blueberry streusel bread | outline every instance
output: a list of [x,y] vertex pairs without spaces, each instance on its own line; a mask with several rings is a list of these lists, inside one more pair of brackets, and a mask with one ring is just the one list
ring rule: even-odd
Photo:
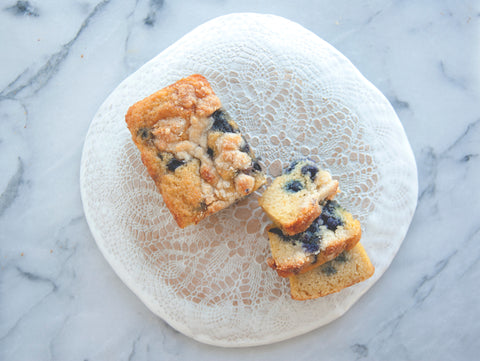
[[229,206],[236,201],[258,189],[266,180],[252,150],[241,133],[237,125],[225,110],[206,79],[200,75],[192,75],[156,92],[131,106],[126,115],[126,121],[134,142],[140,151],[143,162],[163,197],[166,205],[181,228],[197,223],[209,215]]
[[333,180],[329,172],[319,169],[313,161],[306,159],[294,162],[286,169],[282,175],[274,179],[272,183],[265,191],[259,201],[260,205],[270,218],[282,231],[285,235],[293,235],[305,231],[322,212],[321,202],[327,199],[331,199],[336,195],[338,188],[338,181]]
[[306,231],[290,236],[283,233],[281,229],[275,226],[268,229],[268,235],[272,256],[272,258],[268,260],[269,266],[276,270],[280,276],[285,277],[303,273],[333,259],[345,250],[349,250],[357,244],[361,237],[361,231],[360,222],[352,217],[352,215],[343,208],[335,201],[327,201],[322,204],[322,212],[319,217],[314,220]]
[[307,300],[325,296],[339,291],[369,278],[373,275],[375,269],[361,244],[357,243],[355,247],[348,251],[344,251],[334,259],[318,267],[303,274],[289,277],[291,293],[292,298],[296,300]]

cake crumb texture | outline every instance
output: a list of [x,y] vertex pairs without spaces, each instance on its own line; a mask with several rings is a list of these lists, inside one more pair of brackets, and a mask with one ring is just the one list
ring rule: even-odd
[[348,251],[343,252],[333,260],[326,263],[306,273],[289,277],[291,293],[292,298],[296,300],[307,300],[325,296],[340,291],[357,283],[364,281],[372,276],[375,270],[365,250],[361,244],[357,243],[355,247]]

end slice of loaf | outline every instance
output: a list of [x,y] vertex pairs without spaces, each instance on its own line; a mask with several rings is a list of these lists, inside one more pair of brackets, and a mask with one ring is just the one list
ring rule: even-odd
[[333,260],[303,274],[289,277],[292,298],[296,300],[306,300],[321,297],[338,292],[357,283],[364,281],[372,276],[375,270],[365,250],[361,244],[357,243],[355,247],[348,251],[343,252]]

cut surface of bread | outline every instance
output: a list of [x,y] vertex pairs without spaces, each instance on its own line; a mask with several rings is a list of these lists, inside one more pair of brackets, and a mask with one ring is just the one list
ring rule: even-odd
[[307,230],[298,234],[291,236],[284,234],[281,229],[275,226],[271,226],[268,230],[268,235],[272,257],[268,262],[269,266],[276,270],[279,275],[283,277],[288,277],[292,275],[304,273],[333,259],[345,250],[349,250],[357,244],[361,237],[361,231],[360,222],[355,218],[335,201],[326,201],[322,206],[322,213],[311,225]]
[[293,162],[284,172],[282,175],[274,179],[272,183],[264,192],[259,200],[259,204],[269,217],[284,234],[289,235],[293,235],[305,231],[322,212],[321,202],[334,197],[338,190],[338,181],[333,180],[329,172],[319,169],[317,165],[308,159]]
[[365,250],[361,244],[357,243],[355,247],[350,250],[343,252],[333,260],[303,274],[289,277],[291,293],[292,298],[296,300],[306,300],[321,297],[338,292],[357,283],[364,281],[372,276],[375,270]]

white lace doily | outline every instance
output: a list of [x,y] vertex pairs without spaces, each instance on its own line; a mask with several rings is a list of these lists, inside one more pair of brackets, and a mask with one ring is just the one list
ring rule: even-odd
[[[357,71],[347,59],[330,45],[297,24],[276,16],[253,14],[231,14],[205,23],[182,38],[120,84],[99,109],[92,122],[84,146],[80,175],[83,204],[88,224],[101,251],[121,279],[151,310],[179,331],[202,342],[223,346],[244,346],[265,344],[287,339],[324,325],[345,313],[379,278],[390,264],[404,237],[414,212],[417,196],[417,178],[415,161],[404,131],[393,109],[383,95]],[[258,193],[194,226],[179,230],[141,161],[124,120],[125,113],[130,105],[165,86],[193,73],[200,73],[208,79],[225,107],[235,119],[271,177],[281,173],[281,169],[293,159],[309,156],[329,170],[340,183],[339,201],[362,221],[362,241],[376,269],[374,276],[367,281],[324,298],[301,302],[290,299],[288,280],[281,278],[265,264],[269,251],[265,228],[270,223],[257,204]]]

